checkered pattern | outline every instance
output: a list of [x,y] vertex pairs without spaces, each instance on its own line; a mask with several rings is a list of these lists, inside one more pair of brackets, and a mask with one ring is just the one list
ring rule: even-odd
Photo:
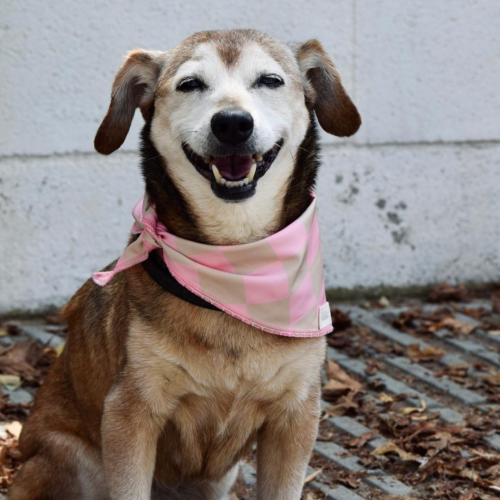
[[156,248],[162,248],[165,262],[173,276],[190,291],[244,322],[270,333],[298,337],[322,336],[333,330],[331,324],[319,326],[319,308],[326,303],[323,268],[315,197],[302,216],[280,232],[260,241],[241,245],[227,246],[212,246],[189,241],[172,235],[158,219],[154,207],[149,204],[146,194],[134,208],[133,214],[136,221],[133,227],[133,233],[140,234],[139,238],[127,248],[112,271],[93,274],[94,281],[103,287],[118,272],[147,259],[150,251]]

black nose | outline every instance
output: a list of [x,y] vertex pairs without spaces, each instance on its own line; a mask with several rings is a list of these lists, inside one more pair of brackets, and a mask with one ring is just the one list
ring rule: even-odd
[[246,141],[251,135],[253,131],[254,123],[251,114],[241,109],[232,109],[219,112],[214,115],[211,120],[211,128],[213,133],[221,143],[232,145],[236,145]]

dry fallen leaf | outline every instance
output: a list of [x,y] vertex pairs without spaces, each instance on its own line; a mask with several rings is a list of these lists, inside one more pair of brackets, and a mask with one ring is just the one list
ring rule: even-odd
[[333,336],[339,332],[343,331],[352,326],[352,322],[348,314],[340,310],[335,308],[331,308],[332,323],[334,330]]
[[396,401],[396,399],[392,396],[385,393],[381,393],[379,400],[383,403],[392,403]]
[[470,365],[465,363],[463,364],[453,364],[446,366],[442,367],[433,374],[436,376],[441,377],[445,377],[451,380],[460,384],[465,384],[469,373]]
[[380,306],[384,308],[392,306],[389,300],[384,296],[381,296],[378,302]]
[[408,407],[403,409],[403,414],[406,415],[410,415],[414,413],[421,413],[425,412],[427,408],[426,405],[425,401],[421,399],[420,401],[421,405],[420,407]]
[[379,362],[376,360],[370,360],[366,362],[366,366],[365,373],[368,376],[373,376],[379,371],[381,367]]
[[323,468],[320,468],[306,477],[304,481],[304,484],[306,484],[312,481],[322,472]]
[[0,372],[4,374],[17,375],[29,381],[33,381],[40,375],[34,366],[39,358],[41,349],[38,341],[36,339],[31,341],[13,345],[3,349],[0,353]]
[[384,455],[388,453],[395,453],[399,456],[401,460],[406,461],[415,461],[421,463],[423,458],[417,455],[407,452],[398,446],[392,441],[388,441],[388,442],[380,446],[371,452],[372,455],[377,456]]
[[21,386],[22,380],[21,382],[21,378],[17,375],[1,374],[0,377],[0,385],[4,386],[11,390],[14,390]]
[[459,475],[462,477],[470,479],[476,482],[480,479],[480,477],[478,473],[470,469],[465,469],[461,471],[460,470]]
[[479,326],[459,321],[454,318],[446,318],[437,324],[438,329],[446,328],[450,330],[459,335],[468,335],[478,328]]
[[361,392],[362,387],[361,383],[353,379],[344,371],[340,367],[337,363],[331,360],[328,360],[328,368],[326,374],[329,380],[322,389],[324,399],[331,401],[335,401],[340,397],[348,394],[351,399],[358,393]]
[[458,500],[473,500],[474,496],[474,489],[472,489],[462,495],[460,497]]
[[497,477],[500,476],[500,458],[495,465],[493,465],[486,470],[486,473],[491,476]]
[[16,343],[1,350],[0,353],[0,373],[19,377],[31,385],[39,385],[47,371],[54,358],[54,350],[50,347],[42,345],[38,340],[33,340],[21,343]]
[[[335,400],[335,405],[326,406],[324,410],[326,415],[334,417],[338,416],[342,416],[351,411],[355,411],[359,409],[359,404],[351,399],[349,396],[342,396]],[[323,398],[327,400],[328,395],[323,394]]]
[[4,426],[3,429],[10,433],[14,438],[18,439],[20,435],[22,428],[22,424],[18,421],[14,421]]
[[480,459],[484,459],[484,460],[492,462],[496,462],[496,464],[500,465],[500,455],[499,455],[495,453],[491,453],[485,452],[479,449],[468,448],[468,452],[474,455]]
[[360,436],[352,439],[348,441],[345,443],[345,447],[350,448],[362,448],[364,445],[375,437],[375,433],[373,432],[367,432]]
[[433,290],[429,293],[428,297],[429,301],[433,302],[454,301],[463,302],[467,300],[467,291],[464,285],[454,286],[445,282],[439,284],[435,286]]
[[463,441],[461,438],[455,437],[448,432],[438,432],[429,439],[419,445],[428,451],[429,460],[420,468],[424,469],[429,467],[431,463],[431,459],[437,457],[437,455],[444,451],[449,449],[452,445],[456,445],[462,443]]
[[491,371],[489,376],[483,377],[483,380],[492,386],[499,387],[500,387],[500,372],[498,371]]
[[415,362],[430,361],[437,361],[447,353],[443,349],[435,347],[429,346],[422,349],[419,344],[410,344],[407,349],[407,354],[410,359]]
[[56,325],[58,326],[65,325],[65,321],[58,315],[56,315],[46,316],[45,321],[50,325]]

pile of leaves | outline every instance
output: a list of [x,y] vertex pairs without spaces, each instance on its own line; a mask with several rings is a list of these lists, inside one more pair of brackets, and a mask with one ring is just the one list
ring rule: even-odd
[[[336,363],[330,360],[328,364],[327,381],[323,387],[323,398],[328,402],[320,429],[319,439],[334,442],[341,445],[358,458],[368,472],[379,469],[413,487],[419,499],[434,500],[491,500],[500,498],[500,454],[488,447],[487,438],[500,432],[500,412],[495,406],[487,416],[471,408],[463,409],[464,419],[462,425],[451,425],[439,419],[439,414],[427,408],[423,400],[410,406],[407,394],[385,394],[383,384],[377,386],[376,377],[362,383],[349,375]],[[355,325],[344,312],[332,311],[336,331],[327,340],[330,345],[351,357],[362,357],[367,365],[365,374],[373,375],[384,368],[383,361],[369,357],[369,353],[408,356],[413,362],[434,365],[436,376],[446,377],[468,388],[484,392],[492,403],[500,403],[500,373],[480,361],[449,366],[439,365],[439,361],[446,353],[444,348],[432,346],[423,348],[417,343],[405,348],[380,338],[369,329]],[[393,319],[392,324],[400,330],[415,336],[433,337],[436,331],[444,329],[449,336],[469,337],[480,328],[492,335],[500,334],[500,293],[496,292],[491,297],[494,311],[460,304],[472,298],[464,286],[455,287],[443,283],[430,292],[429,301],[446,304],[435,308],[414,307],[406,310]],[[353,438],[328,425],[328,417],[349,415],[371,430],[362,436]],[[350,488],[357,489],[361,487],[359,472],[354,476],[346,472],[348,480],[338,481],[339,474],[333,474],[336,480]],[[372,439],[384,437],[386,442],[377,448],[369,445]],[[330,483],[330,475],[323,475],[317,479]],[[369,307],[381,309],[379,302]],[[468,322],[461,314],[473,318]],[[320,461],[314,467],[322,466]]]
[[[481,307],[473,308],[450,306],[445,306],[426,313],[422,307],[410,309],[401,312],[393,322],[393,326],[404,332],[420,335],[430,335],[440,330],[447,330],[450,335],[461,336],[468,336],[478,329],[486,330],[492,335],[500,335],[500,328],[496,316],[491,315],[489,311]],[[457,312],[471,317],[474,321],[472,322],[461,321],[455,317]]]
[[[500,312],[500,297],[498,303],[493,302],[493,313],[484,308],[478,307],[463,307],[449,306],[441,307],[426,313],[422,307],[409,309],[399,314],[397,318],[392,321],[393,326],[401,331],[418,336],[432,336],[436,331],[446,330],[446,335],[462,338],[470,337],[475,332],[482,330],[490,335],[500,335],[500,324],[498,316]],[[441,366],[433,372],[435,376],[447,378],[469,389],[482,391],[491,403],[500,404],[500,372],[480,361],[457,365]],[[445,350],[437,347],[429,347],[422,350],[419,344],[409,345],[405,353],[412,361],[422,363],[437,361],[446,354]],[[468,316],[473,319],[473,322],[457,319],[457,313]],[[470,376],[471,371],[477,372],[475,377]],[[489,346],[493,350],[498,350],[497,346]]]
[[0,350],[0,383],[7,385],[20,385],[23,383],[28,386],[39,387],[46,375],[56,355],[54,349],[43,345],[37,340],[32,340],[21,343],[17,343]]
[[19,421],[14,421],[8,424],[0,424],[0,492],[6,493],[13,480],[13,474],[21,467],[21,459],[20,454],[17,448],[19,435],[22,428],[22,426]]
[[[358,456],[367,470],[380,469],[398,477],[401,481],[417,488],[422,493],[420,498],[445,500],[492,500],[500,497],[500,454],[489,450],[484,439],[500,430],[500,415],[482,416],[466,415],[463,425],[454,426],[439,420],[439,414],[427,409],[424,401],[420,401],[420,405],[408,407],[407,394],[393,395],[381,393],[377,402],[367,403],[364,396],[366,391],[361,383],[351,377],[334,362],[329,360],[328,381],[323,388],[323,396],[331,404],[325,408],[325,417],[347,414],[355,416],[370,428],[370,432],[356,438],[341,436],[333,430],[322,428],[318,439],[336,442]],[[338,472],[321,477],[328,483],[336,482],[357,490],[365,473]],[[373,450],[367,446],[373,438],[384,436],[387,442]],[[323,465],[322,472],[328,472],[328,468]]]
[[[0,486],[0,493],[5,493],[12,482],[14,473],[21,467],[21,458],[18,449],[18,439],[24,422],[33,403],[14,403],[8,396],[20,388],[27,390],[34,390],[40,386],[57,355],[56,351],[49,346],[45,346],[36,340],[28,340],[10,345],[0,349]],[[0,337],[10,336],[14,338],[20,335],[20,330],[14,325],[0,325]]]
[[[395,411],[390,411],[388,416],[379,416],[378,431],[388,439],[387,443],[371,452],[374,457],[384,457],[389,462],[380,462],[380,466],[398,474],[405,483],[415,485],[425,485],[426,498],[457,498],[458,490],[466,498],[487,500],[497,498],[500,491],[500,455],[488,450],[484,438],[490,436],[499,429],[500,420],[496,417],[467,416],[463,425],[455,426],[447,424],[439,420],[437,415],[422,407],[414,413]],[[447,496],[451,490],[455,496]]]

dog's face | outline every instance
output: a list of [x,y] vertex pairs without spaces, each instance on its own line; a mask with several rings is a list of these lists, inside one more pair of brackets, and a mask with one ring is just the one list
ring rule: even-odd
[[[239,48],[238,56],[231,60],[212,43],[201,44],[194,49],[189,59],[163,78],[159,85],[155,102],[155,115],[152,125],[152,138],[160,152],[172,160],[168,164],[179,170],[178,174],[190,180],[197,175],[206,180],[214,195],[226,201],[242,201],[256,193],[257,186],[280,154],[293,153],[304,137],[309,120],[300,77],[291,50],[280,46],[281,63],[262,46],[254,41],[248,41]],[[181,150],[185,158],[179,158]]]
[[[169,52],[134,51],[130,54],[120,69],[115,80],[110,108],[97,134],[95,144],[99,153],[110,154],[124,142],[136,107],[140,107],[144,117],[151,121],[151,140],[164,159],[167,171],[178,188],[200,212],[223,212],[228,210],[227,202],[246,202],[242,204],[258,213],[258,208],[282,198],[293,172],[296,155],[308,129],[313,110],[326,132],[341,136],[352,135],[360,126],[359,114],[342,86],[336,69],[318,42],[312,41],[297,46],[288,46],[265,34],[252,30],[234,30],[223,32],[207,32],[195,34]],[[237,219],[242,210],[232,209]]]

